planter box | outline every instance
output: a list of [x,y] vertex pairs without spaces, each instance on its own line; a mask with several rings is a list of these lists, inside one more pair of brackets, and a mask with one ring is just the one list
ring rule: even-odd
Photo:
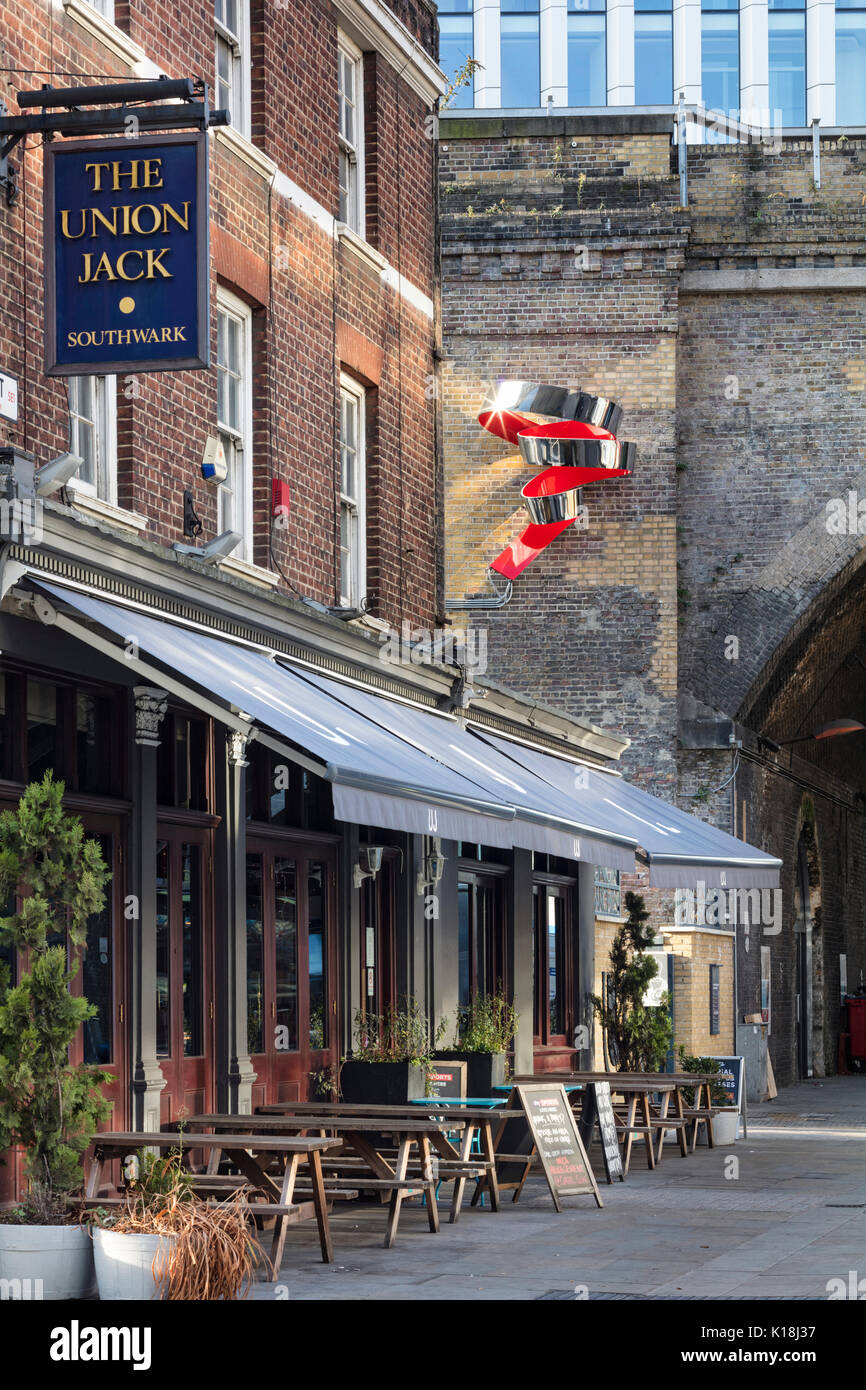
[[474,1098],[485,1098],[494,1095],[494,1087],[505,1083],[506,1053],[484,1053],[447,1050],[434,1053],[435,1059],[443,1061],[463,1061],[467,1063],[467,1096]]
[[58,1225],[42,1226],[2,1224],[0,1228],[0,1278],[13,1283],[3,1285],[13,1299],[41,1301],[77,1300],[96,1297],[93,1243],[88,1232],[75,1225]]
[[164,1269],[174,1236],[119,1233],[97,1228],[94,1232],[93,1251],[100,1299],[110,1301],[153,1301],[161,1297],[154,1272],[154,1262],[158,1273]]
[[[715,1145],[724,1145],[736,1142],[738,1136],[739,1122],[739,1111],[734,1108],[725,1108],[718,1111],[713,1118],[713,1136]],[[705,1135],[705,1128],[701,1128],[698,1143],[706,1142]]]
[[422,1099],[425,1095],[426,1076],[424,1067],[405,1062],[370,1062],[347,1059],[340,1069],[340,1096],[346,1103],[373,1104],[406,1104],[415,1099]]

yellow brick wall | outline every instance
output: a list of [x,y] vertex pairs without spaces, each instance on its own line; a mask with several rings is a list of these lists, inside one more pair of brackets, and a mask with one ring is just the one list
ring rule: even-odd
[[[731,937],[720,932],[680,931],[671,932],[663,930],[656,937],[665,950],[674,954],[674,1043],[675,1053],[681,1044],[689,1055],[732,1055],[734,1048],[733,1023],[733,942]],[[601,995],[602,973],[608,971],[611,945],[618,926],[617,922],[595,919],[595,974],[593,993]],[[720,1034],[710,1035],[710,1003],[709,968],[711,964],[720,964]],[[596,1021],[594,1033],[594,1058],[597,1068],[605,1065],[601,1029]]]

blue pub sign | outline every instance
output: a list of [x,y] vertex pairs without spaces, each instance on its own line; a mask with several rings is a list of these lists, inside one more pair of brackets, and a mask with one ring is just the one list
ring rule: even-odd
[[165,134],[146,139],[83,140],[49,144],[45,151],[46,374],[57,376],[207,368],[209,364],[209,266],[207,138],[205,133]]

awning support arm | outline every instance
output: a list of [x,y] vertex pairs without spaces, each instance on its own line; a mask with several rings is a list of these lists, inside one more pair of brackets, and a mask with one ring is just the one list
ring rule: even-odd
[[242,713],[237,715],[159,669],[129,654],[126,648],[120,647],[59,611],[41,594],[29,592],[21,596],[30,600],[37,617],[46,626],[54,626],[121,664],[128,670],[207,714],[250,740],[256,737],[258,732],[250,716]]

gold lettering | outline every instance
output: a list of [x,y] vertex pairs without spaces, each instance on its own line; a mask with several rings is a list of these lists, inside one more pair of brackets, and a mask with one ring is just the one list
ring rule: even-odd
[[[131,219],[134,232],[144,236],[151,235],[159,229],[161,221],[160,210],[156,205],[146,204],[137,206],[133,210]],[[148,229],[141,226],[141,213],[151,213],[153,219],[152,226]]]
[[135,159],[130,161],[130,166],[127,170],[122,167],[122,161],[112,161],[111,165],[112,173],[112,191],[120,191],[122,178],[128,178],[130,182],[129,187],[136,190],[139,186],[138,175],[139,166],[143,161]]
[[174,341],[177,342],[179,341],[186,342],[185,335],[185,331],[183,327],[175,327],[174,332]]
[[78,239],[84,235],[86,230],[85,213],[85,209],[80,209],[81,229],[78,234],[73,234],[69,229],[69,222],[70,210],[61,210],[61,230],[63,238],[72,239]]
[[169,327],[162,327],[162,342],[172,342],[172,329]]
[[78,280],[79,283],[88,283],[91,279],[91,271],[92,253],[84,253],[83,259],[85,272],[84,275],[79,275]]
[[144,270],[140,269],[138,274],[134,275],[126,273],[124,266],[128,257],[133,256],[137,256],[141,260],[144,254],[141,250],[130,249],[124,252],[118,257],[117,264],[117,274],[121,280],[132,281],[138,280],[144,277]]
[[112,267],[110,259],[107,252],[103,252],[100,258],[92,278],[95,283],[103,274],[111,281],[116,280],[117,277]]
[[97,219],[104,224],[107,231],[116,236],[117,234],[117,208],[112,209],[113,217],[111,221],[97,208],[90,209],[92,226],[91,235],[91,239],[97,238]]
[[104,163],[89,163],[85,165],[85,171],[94,170],[93,192],[97,192],[101,191],[101,175],[100,170],[107,169],[111,166],[106,162]]
[[166,203],[162,204],[163,216],[162,227],[161,229],[163,233],[168,233],[168,217],[171,216],[183,230],[189,231],[189,215],[190,201],[185,201],[183,205],[184,212],[182,216]]
[[143,160],[144,172],[144,178],[143,187],[148,188],[152,187],[158,188],[163,186],[163,180],[161,174],[157,180],[156,173],[161,169],[162,158]]
[[73,347],[77,345],[77,333],[70,332],[67,336],[67,347]]
[[163,278],[174,278],[172,274],[165,269],[161,262],[162,257],[167,254],[170,248],[166,247],[161,249],[158,253],[152,248],[147,248],[147,270],[146,277],[148,280],[157,278],[155,273],[158,269]]

